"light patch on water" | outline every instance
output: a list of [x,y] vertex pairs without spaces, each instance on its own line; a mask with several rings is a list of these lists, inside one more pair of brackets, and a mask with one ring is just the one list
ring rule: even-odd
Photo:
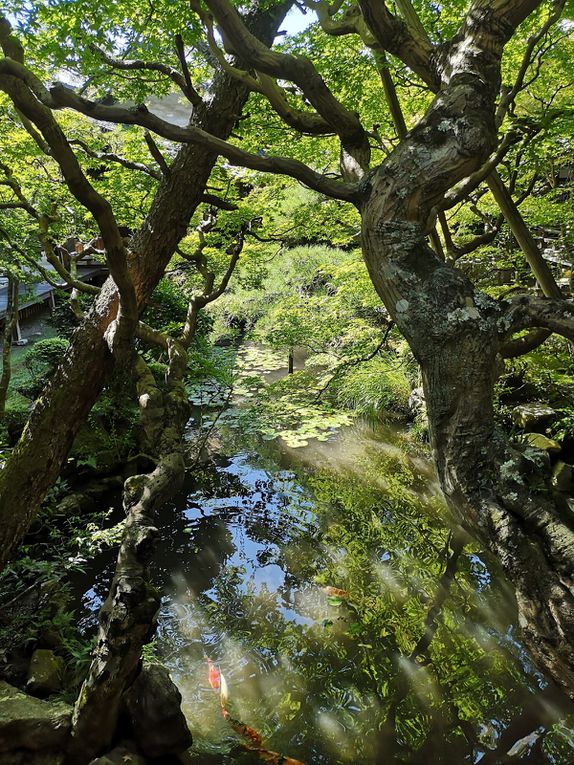
[[338,761],[347,762],[355,762],[356,755],[352,740],[347,736],[347,732],[344,726],[333,713],[321,711],[316,714],[316,721],[317,727],[332,754]]
[[408,590],[393,571],[390,565],[385,562],[375,562],[373,567],[381,585],[383,591],[387,591],[399,602],[403,602],[408,596]]
[[435,679],[429,670],[424,666],[412,661],[407,656],[401,656],[398,661],[399,668],[407,679],[410,689],[419,700],[426,706],[430,706],[438,701],[441,695],[439,687]]

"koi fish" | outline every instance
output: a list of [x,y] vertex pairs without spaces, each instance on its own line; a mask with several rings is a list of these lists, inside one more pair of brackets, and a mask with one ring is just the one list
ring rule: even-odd
[[223,674],[219,672],[220,686],[220,701],[222,709],[226,710],[227,705],[229,698],[229,693],[227,683]]
[[261,761],[273,765],[304,765],[304,763],[263,748],[263,737],[255,729],[236,719],[232,718],[227,708],[229,697],[228,685],[223,675],[211,659],[206,656],[208,667],[208,678],[210,686],[215,690],[219,690],[222,715],[229,723],[234,731],[246,740],[245,747],[251,751],[256,752]]
[[337,597],[345,600],[349,598],[350,594],[348,591],[331,586],[326,586],[321,588],[321,591],[330,597]]
[[207,657],[208,669],[208,678],[210,686],[215,690],[219,690],[221,686],[221,675],[219,670],[217,667],[209,657]]
[[226,710],[224,710],[224,717],[227,719],[234,731],[246,739],[248,743],[249,748],[257,748],[261,747],[263,740],[262,736],[256,730],[236,719],[232,718]]
[[279,753],[263,749],[257,749],[257,754],[261,761],[268,763],[271,765],[306,765],[300,761],[284,756]]

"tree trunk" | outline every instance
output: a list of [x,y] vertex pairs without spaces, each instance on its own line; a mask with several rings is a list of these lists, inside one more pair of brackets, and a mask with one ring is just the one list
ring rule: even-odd
[[544,295],[548,297],[561,298],[562,293],[555,280],[549,265],[544,259],[534,238],[525,223],[509,191],[496,171],[493,171],[487,179],[490,190],[502,212],[522,250],[529,265],[541,288]]
[[19,286],[19,281],[9,276],[8,281],[7,310],[6,311],[2,350],[2,370],[0,376],[0,421],[4,418],[6,401],[9,383],[11,378],[11,355],[12,337],[18,318]]
[[124,484],[123,503],[127,518],[114,576],[109,594],[100,612],[98,639],[88,674],[76,702],[72,724],[72,737],[68,752],[68,762],[72,765],[83,765],[108,747],[115,733],[123,694],[137,676],[140,666],[142,648],[153,637],[161,598],[152,583],[149,568],[158,532],[154,521],[156,508],[167,500],[182,483],[185,472],[182,437],[189,410],[183,378],[186,370],[187,354],[179,344],[169,340],[169,389],[165,394],[159,389],[150,370],[141,358],[136,358],[137,393],[140,404],[143,428],[148,441],[154,444],[158,462],[152,473],[129,477]]
[[493,388],[501,363],[499,354],[505,330],[504,305],[477,291],[465,276],[439,259],[426,243],[426,235],[433,223],[433,210],[446,190],[479,168],[495,145],[494,105],[499,84],[493,41],[482,30],[474,45],[465,39],[454,45],[443,73],[444,87],[425,117],[370,179],[361,209],[364,256],[374,285],[421,366],[428,413],[431,443],[443,492],[457,522],[480,539],[498,557],[515,591],[525,645],[538,666],[574,697],[574,522],[565,512],[565,501],[550,490],[549,471],[540,452],[515,447],[494,427]]
[[[80,427],[100,393],[112,368],[112,358],[104,337],[105,331],[116,317],[118,301],[114,282],[108,279],[83,322],[73,334],[69,350],[38,401],[22,435],[6,466],[0,473],[0,569],[11,558],[37,513],[41,503],[58,475]],[[190,144],[182,147],[171,166],[169,174],[161,183],[144,223],[134,235],[130,244],[129,270],[135,287],[139,311],[143,309],[179,242],[186,234],[189,221],[201,199],[217,156],[201,147]],[[216,79],[213,98],[194,110],[193,124],[221,138],[229,136],[248,96],[246,88],[235,79],[221,74]],[[272,40],[288,6],[284,5],[254,14],[251,21],[254,32],[268,43]]]

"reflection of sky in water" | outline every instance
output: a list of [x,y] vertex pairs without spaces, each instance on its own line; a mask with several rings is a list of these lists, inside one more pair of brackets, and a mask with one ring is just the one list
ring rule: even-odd
[[[322,547],[313,497],[293,472],[277,468],[265,470],[257,456],[243,453],[221,462],[204,486],[195,486],[162,512],[158,525],[163,528],[155,575],[164,589],[157,643],[161,658],[169,667],[183,695],[183,704],[199,752],[222,752],[240,740],[222,717],[217,695],[207,683],[207,654],[219,665],[230,687],[232,714],[260,731],[268,746],[312,765],[372,764],[388,698],[378,698],[367,681],[357,684],[357,666],[370,649],[358,649],[344,635],[354,616],[351,608],[332,606],[312,578],[327,564],[346,566],[344,546]],[[524,678],[510,677],[503,692],[508,695],[508,713],[520,713],[520,703],[541,681],[513,633],[512,610],[479,552],[469,552],[463,557],[472,591],[468,596],[469,613],[459,615],[459,622],[449,625],[454,640],[468,635],[490,657],[505,651]],[[373,556],[373,571],[380,592],[404,605],[408,590],[425,596],[428,583],[416,568],[401,570],[396,566],[416,554],[411,539],[404,538],[401,550],[390,547]],[[411,697],[420,705],[436,704],[439,692],[429,670],[403,658],[398,663]],[[322,464],[321,454],[335,454],[343,470],[355,465],[357,483],[362,479],[357,466],[357,438],[351,453],[343,444],[321,444],[301,455],[307,471]],[[115,554],[111,554],[95,584],[84,594],[82,610],[94,613],[106,593]],[[511,718],[485,721],[482,737],[495,744]],[[484,759],[478,750],[471,756],[451,760],[453,765]],[[395,517],[389,512],[380,521],[392,527]],[[558,765],[571,765],[573,758],[553,761]],[[484,683],[486,689],[490,681],[486,663]],[[404,761],[389,756],[388,763]],[[373,439],[364,440],[370,450]],[[422,487],[421,494],[435,490]],[[367,640],[382,640],[374,634]]]

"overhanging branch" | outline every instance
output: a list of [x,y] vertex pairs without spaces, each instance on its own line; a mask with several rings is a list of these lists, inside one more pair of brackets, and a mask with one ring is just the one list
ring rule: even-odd
[[282,157],[266,156],[247,152],[199,128],[192,126],[183,127],[167,122],[151,112],[143,105],[132,108],[109,106],[94,102],[80,96],[71,89],[61,84],[57,84],[48,89],[25,67],[10,58],[0,59],[0,75],[9,74],[20,79],[28,85],[42,104],[51,109],[70,108],[91,118],[122,124],[139,125],[169,140],[184,143],[195,143],[227,158],[230,163],[259,171],[290,176],[311,188],[330,197],[357,204],[360,199],[359,185],[355,183],[345,183],[320,174],[298,160]]

